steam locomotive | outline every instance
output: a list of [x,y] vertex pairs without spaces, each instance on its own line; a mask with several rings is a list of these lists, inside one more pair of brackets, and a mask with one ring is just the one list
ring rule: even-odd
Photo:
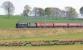
[[59,27],[65,28],[78,27],[82,28],[83,26],[83,24],[81,23],[51,23],[39,22],[33,23],[27,22],[29,23],[16,23],[16,28],[58,28],[56,27],[60,28]]

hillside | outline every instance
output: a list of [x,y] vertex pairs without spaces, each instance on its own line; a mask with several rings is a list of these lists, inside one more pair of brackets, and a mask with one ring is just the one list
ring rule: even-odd
[[46,17],[34,17],[36,18],[32,17],[28,17],[16,16],[9,16],[11,17],[5,16],[0,16],[0,28],[15,28],[16,23],[19,22],[24,22],[22,23],[31,22],[68,22],[66,23],[71,22],[78,22],[82,23],[83,21],[83,19],[77,18],[70,19],[68,18],[58,18]]

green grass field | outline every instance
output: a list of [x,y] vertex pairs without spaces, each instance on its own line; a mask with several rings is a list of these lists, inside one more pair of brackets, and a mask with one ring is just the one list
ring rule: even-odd
[[25,22],[23,23],[30,22],[78,22],[82,23],[83,21],[83,19],[77,18],[72,19],[64,18],[57,18],[47,17],[49,18],[41,17],[32,18],[34,17],[28,17],[16,16],[9,16],[11,17],[5,16],[0,16],[0,28],[15,28],[16,23],[19,22]]
[[17,23],[21,18],[22,17],[16,16],[9,17],[5,16],[0,16],[0,28],[15,28],[16,21]]

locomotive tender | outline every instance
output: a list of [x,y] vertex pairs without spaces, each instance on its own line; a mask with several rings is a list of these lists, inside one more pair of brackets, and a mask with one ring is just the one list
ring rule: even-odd
[[16,23],[16,28],[58,28],[56,27],[60,28],[58,27],[67,28],[77,27],[82,28],[83,26],[83,24],[81,23],[52,23],[48,22],[50,23],[40,22],[33,23],[27,22],[29,23]]

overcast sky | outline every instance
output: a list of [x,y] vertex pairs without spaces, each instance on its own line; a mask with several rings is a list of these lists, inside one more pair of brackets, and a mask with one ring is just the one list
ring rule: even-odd
[[[23,12],[22,11],[25,4],[26,6],[26,4],[32,7],[32,8],[35,7],[39,7],[43,8],[48,7],[57,7],[61,9],[65,9],[63,8],[67,6],[72,6],[73,7],[79,12],[80,7],[82,7],[83,5],[83,0],[0,0],[0,7],[1,5],[4,1],[10,1],[14,4],[15,8],[15,14],[19,14]],[[0,14],[4,14],[4,11],[1,7],[0,10]]]

